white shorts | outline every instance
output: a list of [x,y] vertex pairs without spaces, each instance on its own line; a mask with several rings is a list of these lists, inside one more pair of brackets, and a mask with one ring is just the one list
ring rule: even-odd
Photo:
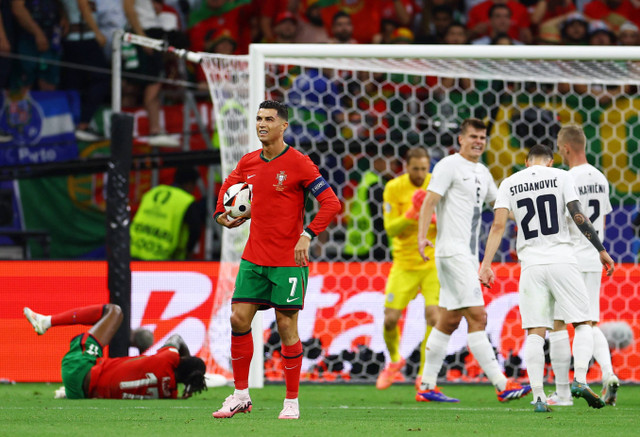
[[452,310],[480,306],[485,306],[480,283],[478,277],[479,263],[477,257],[471,256],[458,255],[450,257],[436,257],[436,266],[440,287],[439,306]]
[[542,327],[553,328],[554,310],[559,315],[558,320],[563,320],[567,323],[583,322],[589,320],[589,301],[581,274],[576,264],[561,264],[535,265],[522,268],[519,283],[519,304],[523,329]]
[[[599,322],[600,318],[600,294],[601,288],[602,272],[581,272],[582,277],[586,288],[589,301],[589,321]],[[562,320],[561,314],[558,311],[554,310],[554,320]]]

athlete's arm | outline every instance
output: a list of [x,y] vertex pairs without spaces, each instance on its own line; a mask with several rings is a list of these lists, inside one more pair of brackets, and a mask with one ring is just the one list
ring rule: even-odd
[[612,275],[614,270],[614,263],[604,247],[597,234],[597,233],[589,219],[584,214],[581,210],[579,200],[575,200],[567,203],[567,208],[574,222],[583,235],[587,238],[600,254],[600,260],[607,272],[608,277]]
[[506,228],[507,219],[509,218],[510,210],[506,208],[498,208],[494,210],[494,219],[486,244],[483,261],[482,262],[479,273],[479,279],[482,284],[489,288],[493,284],[495,279],[494,274],[491,268],[491,264],[498,249],[503,235]]
[[430,259],[424,253],[426,246],[434,247],[433,243],[427,239],[426,234],[431,223],[433,214],[437,205],[442,197],[442,196],[432,191],[427,191],[427,194],[421,206],[418,222],[418,249],[420,254],[424,261],[428,261]]
[[171,346],[177,348],[179,353],[179,357],[186,357],[190,356],[190,352],[187,345],[181,336],[177,334],[175,334],[168,338],[163,347]]

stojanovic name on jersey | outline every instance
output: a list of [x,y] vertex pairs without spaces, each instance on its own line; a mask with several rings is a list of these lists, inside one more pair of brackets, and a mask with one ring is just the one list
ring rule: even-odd
[[580,195],[593,194],[602,193],[606,193],[606,189],[605,185],[599,184],[590,184],[588,185],[579,186],[577,187],[579,194]]
[[541,181],[533,182],[521,183],[510,187],[510,191],[511,195],[515,195],[519,193],[533,191],[548,188],[557,188],[557,177],[552,179],[546,179]]

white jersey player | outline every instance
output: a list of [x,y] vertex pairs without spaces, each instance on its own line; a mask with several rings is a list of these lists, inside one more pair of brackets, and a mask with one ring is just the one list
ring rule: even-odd
[[494,207],[495,215],[479,275],[482,283],[490,287],[494,281],[491,264],[504,232],[509,212],[513,213],[518,226],[517,239],[518,256],[522,266],[519,284],[520,309],[523,329],[529,331],[524,348],[524,356],[536,406],[535,411],[549,411],[543,389],[544,363],[544,342],[546,331],[553,327],[554,307],[562,314],[562,319],[575,326],[575,334],[573,346],[575,378],[570,390],[573,396],[585,398],[592,408],[602,408],[605,402],[587,386],[586,376],[593,349],[593,339],[588,310],[588,296],[578,268],[565,211],[568,209],[575,223],[600,254],[601,264],[608,266],[608,273],[613,274],[613,262],[600,241],[592,225],[580,210],[580,205],[573,181],[568,172],[553,168],[553,153],[547,146],[537,145],[531,148],[526,161],[527,168],[507,178],[501,183]]
[[[604,234],[605,218],[612,210],[609,197],[609,184],[605,176],[598,170],[587,162],[585,149],[586,145],[586,138],[580,126],[569,125],[562,128],[557,135],[558,150],[564,161],[570,168],[569,173],[576,187],[581,205],[585,213],[592,223],[599,238],[603,240]],[[593,355],[602,370],[603,389],[602,397],[606,404],[615,406],[619,385],[619,381],[613,371],[610,352],[607,340],[597,324],[600,318],[600,295],[602,268],[600,261],[591,244],[574,224],[570,223],[570,229],[574,251],[587,290],[589,301],[589,320],[592,327],[594,347]],[[549,403],[557,405],[572,405],[569,389],[569,372],[571,361],[569,338],[564,321],[560,313],[556,312],[553,332],[549,333],[550,347],[550,356],[555,376],[556,392],[550,396]]]
[[458,139],[460,146],[459,153],[442,159],[434,168],[425,199],[420,210],[418,238],[420,255],[427,261],[424,250],[427,245],[434,246],[425,236],[435,210],[438,226],[435,249],[435,258],[440,288],[439,305],[441,309],[440,316],[427,341],[421,387],[416,395],[416,401],[437,402],[458,402],[458,400],[444,395],[436,388],[436,380],[444,359],[451,334],[458,327],[464,315],[468,323],[468,347],[496,389],[498,400],[504,402],[520,398],[530,392],[530,387],[508,380],[502,371],[485,331],[487,317],[480,284],[477,276],[478,266],[478,238],[481,222],[481,213],[484,203],[493,203],[496,197],[497,188],[487,168],[479,160],[486,147],[486,127],[481,120],[471,118],[463,121]]

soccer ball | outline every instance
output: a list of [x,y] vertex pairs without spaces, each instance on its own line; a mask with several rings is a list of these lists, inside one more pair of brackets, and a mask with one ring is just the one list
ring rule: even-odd
[[610,348],[615,349],[623,349],[631,345],[634,340],[633,332],[630,326],[624,321],[618,321],[616,322],[609,322],[599,325],[600,328],[608,342]]
[[245,183],[238,183],[228,188],[223,197],[223,203],[226,211],[230,211],[230,216],[235,218],[250,212],[251,208],[252,190],[252,186]]

